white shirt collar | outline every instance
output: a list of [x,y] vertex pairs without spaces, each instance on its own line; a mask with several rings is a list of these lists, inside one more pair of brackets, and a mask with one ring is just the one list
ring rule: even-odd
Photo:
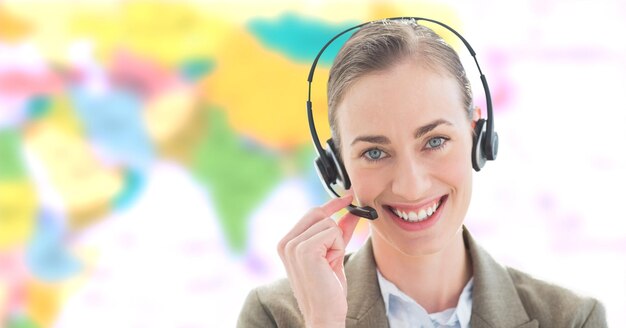
[[442,326],[451,327],[469,328],[469,323],[471,315],[472,303],[473,277],[468,281],[461,294],[455,308],[451,308],[437,313],[428,314],[424,308],[403,292],[397,288],[397,286],[383,277],[381,273],[377,270],[378,281],[383,299],[385,303],[386,312],[389,322],[391,328],[408,326],[408,324],[418,322],[424,327],[438,327]]

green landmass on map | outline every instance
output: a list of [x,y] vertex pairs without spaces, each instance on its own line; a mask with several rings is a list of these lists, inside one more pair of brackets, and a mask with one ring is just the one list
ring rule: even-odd
[[248,220],[253,210],[260,206],[264,200],[281,179],[281,172],[278,156],[252,143],[237,135],[229,126],[226,113],[218,108],[209,108],[207,118],[208,126],[193,156],[192,170],[194,174],[208,189],[215,205],[220,222],[230,247],[236,252],[243,252],[246,248]]

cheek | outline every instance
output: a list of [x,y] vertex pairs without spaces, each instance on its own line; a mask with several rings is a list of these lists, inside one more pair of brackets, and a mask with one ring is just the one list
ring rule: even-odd
[[448,176],[448,180],[455,181],[460,181],[466,179],[468,175],[471,175],[471,157],[464,151],[457,151],[451,154],[446,160],[441,162],[439,166],[440,171],[446,172],[446,176]]
[[347,166],[346,168],[352,184],[351,190],[354,192],[357,203],[360,206],[366,204],[371,204],[374,199],[381,193],[382,193],[385,185],[384,181],[385,177],[379,170],[375,171],[371,169],[358,168]]
[[462,147],[455,151],[450,153],[446,160],[441,162],[437,169],[439,180],[449,186],[453,191],[467,202],[468,202],[471,194],[472,184],[472,173],[473,171],[471,163],[471,144],[469,140],[467,143],[470,147]]

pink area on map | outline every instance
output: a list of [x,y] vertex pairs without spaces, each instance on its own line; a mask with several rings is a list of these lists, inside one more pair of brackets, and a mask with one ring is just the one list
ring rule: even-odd
[[38,94],[48,94],[59,93],[62,89],[63,85],[63,81],[61,77],[50,72],[42,73],[32,73],[15,70],[9,71],[0,71],[0,94],[6,94],[15,97],[26,97]]
[[138,93],[148,97],[164,90],[176,84],[178,79],[174,71],[169,70],[168,68],[148,58],[144,58],[125,50],[121,50],[114,55],[110,72],[111,81],[115,84],[130,87]]

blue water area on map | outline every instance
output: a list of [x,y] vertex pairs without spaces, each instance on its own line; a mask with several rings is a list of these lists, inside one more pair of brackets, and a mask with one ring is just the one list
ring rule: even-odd
[[68,252],[65,238],[66,230],[62,223],[61,218],[49,211],[41,210],[37,219],[37,225],[34,234],[26,248],[26,262],[28,267],[33,275],[38,278],[47,281],[58,281],[70,277],[79,271],[82,266],[78,260]]
[[[316,18],[304,16],[296,13],[288,12],[283,14],[276,19],[256,18],[251,19],[247,24],[248,30],[265,46],[270,49],[278,51],[290,59],[300,63],[311,63],[326,42],[342,31],[359,23],[352,21],[348,21],[341,23],[332,23]],[[329,67],[340,48],[345,42],[352,32],[348,32],[333,42],[326,50],[319,61],[320,65]]]
[[74,87],[71,92],[73,106],[86,129],[88,137],[91,142],[104,150],[108,159],[133,168],[143,168],[152,162],[155,156],[153,146],[147,133],[141,111],[143,106],[142,99],[131,91],[123,89],[112,89],[99,94],[82,87]]

